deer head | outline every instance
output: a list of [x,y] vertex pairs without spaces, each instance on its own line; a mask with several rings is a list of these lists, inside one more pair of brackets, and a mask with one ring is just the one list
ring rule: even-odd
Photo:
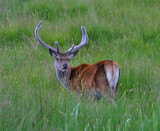
[[80,48],[84,46],[88,41],[88,35],[87,35],[85,27],[81,26],[82,34],[82,39],[80,44],[76,46],[73,43],[72,47],[65,52],[64,53],[60,52],[59,46],[57,41],[55,41],[56,49],[48,45],[44,42],[43,42],[39,36],[38,32],[41,27],[41,25],[43,21],[41,21],[37,26],[35,30],[35,35],[37,39],[41,45],[49,50],[50,55],[54,57],[55,59],[54,64],[56,71],[57,77],[64,86],[65,87],[68,89],[68,85],[69,75],[70,65],[69,63],[71,58],[75,57],[77,54]]

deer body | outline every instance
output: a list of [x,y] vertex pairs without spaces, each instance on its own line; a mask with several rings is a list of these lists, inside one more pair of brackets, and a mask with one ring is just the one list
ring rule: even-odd
[[40,44],[49,50],[50,55],[54,57],[55,59],[54,65],[56,70],[57,77],[63,86],[69,90],[73,89],[79,92],[80,91],[85,91],[90,92],[95,91],[101,94],[107,95],[110,96],[116,96],[116,95],[118,88],[119,79],[120,73],[120,69],[119,65],[115,62],[110,60],[106,60],[98,62],[92,65],[86,64],[85,63],[75,67],[71,67],[69,63],[70,59],[76,56],[80,48],[84,46],[88,41],[88,35],[87,35],[85,27],[81,27],[82,31],[82,40],[80,44],[76,46],[72,45],[72,46],[67,52],[63,53],[60,52],[58,42],[55,42],[56,46],[56,49],[48,45],[41,40],[38,34],[38,32],[41,27],[42,21],[38,24],[38,25],[35,30],[35,33],[36,37]]
[[69,77],[69,83],[70,87],[74,88],[76,90],[82,90],[82,88],[85,88],[85,90],[89,90],[88,91],[93,89],[98,91],[101,92],[103,93],[101,94],[106,94],[109,92],[110,88],[112,92],[116,94],[116,93],[118,89],[118,84],[120,72],[119,71],[119,67],[117,63],[113,61],[107,60],[99,62],[98,62],[92,65],[86,64],[82,64],[76,67],[71,67]]

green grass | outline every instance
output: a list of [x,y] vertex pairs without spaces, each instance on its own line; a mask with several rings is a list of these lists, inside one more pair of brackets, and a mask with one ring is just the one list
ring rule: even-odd
[[[99,1],[93,0],[54,0],[56,1],[48,0],[45,1],[41,0],[1,0],[0,3],[0,124],[0,130],[93,130],[160,130],[160,52],[160,2],[157,0],[103,0]],[[34,31],[40,20],[44,21],[39,34],[44,41],[54,47],[54,41],[58,41],[62,51],[66,51],[73,43],[77,45],[81,40],[81,32],[80,28],[82,25],[86,27],[89,38],[89,43],[84,47],[80,51],[76,58],[71,61],[71,66],[76,66],[82,63],[87,63],[92,64],[101,60],[111,59],[117,62],[121,68],[120,84],[119,88],[117,101],[107,102],[106,97],[99,101],[95,101],[91,98],[85,98],[77,99],[77,95],[73,90],[72,95],[66,90],[65,90],[57,79],[54,67],[54,60],[49,54],[47,50],[40,46],[35,38]],[[48,95],[54,91],[54,94],[48,98]]]

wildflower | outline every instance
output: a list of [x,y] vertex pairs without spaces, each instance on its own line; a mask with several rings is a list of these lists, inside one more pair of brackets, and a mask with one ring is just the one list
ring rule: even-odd
[[133,92],[135,90],[131,89],[130,88],[129,92]]
[[61,88],[61,91],[64,91],[64,88]]
[[138,111],[138,108],[136,108],[136,111]]
[[33,74],[34,77],[36,77],[36,74]]

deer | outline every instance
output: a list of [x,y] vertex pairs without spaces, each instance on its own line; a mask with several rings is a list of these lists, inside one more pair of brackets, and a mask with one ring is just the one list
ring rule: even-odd
[[55,41],[55,43],[56,49],[42,41],[38,33],[42,26],[41,26],[43,21],[40,21],[35,30],[35,36],[39,43],[44,47],[49,50],[50,55],[55,58],[54,62],[54,66],[56,71],[57,78],[60,82],[66,89],[70,91],[73,90],[78,92],[82,92],[85,91],[89,93],[91,92],[94,93],[97,99],[101,98],[101,95],[108,96],[112,98],[114,98],[117,94],[118,89],[119,85],[120,70],[120,66],[114,61],[110,60],[104,60],[91,65],[89,64],[84,63],[79,65],[75,67],[70,66],[70,59],[75,57],[78,53],[80,48],[81,48],[88,43],[88,37],[85,26],[81,26],[82,34],[82,39],[79,45],[75,46],[74,43],[71,48],[70,48],[65,52],[60,52],[59,45],[57,41]]

